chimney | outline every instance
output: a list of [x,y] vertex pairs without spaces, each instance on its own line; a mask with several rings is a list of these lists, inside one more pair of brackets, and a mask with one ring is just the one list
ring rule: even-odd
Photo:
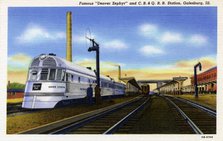
[[66,41],[67,39],[66,44],[66,60],[72,62],[72,12],[68,11],[70,12],[67,12],[66,17]]
[[121,81],[121,68],[119,64],[118,69],[118,77],[120,83]]

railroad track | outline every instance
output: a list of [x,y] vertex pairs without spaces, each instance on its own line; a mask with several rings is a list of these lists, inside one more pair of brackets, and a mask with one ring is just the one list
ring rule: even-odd
[[18,113],[28,111],[26,109],[22,109],[22,104],[8,104],[7,107],[7,115],[12,115]]
[[[173,106],[184,119],[188,124],[190,126],[194,133],[199,134],[216,134],[216,112],[212,110],[202,106],[193,102],[187,101],[189,100],[184,100],[177,98],[169,96],[164,96],[166,100],[170,102]],[[187,125],[186,127],[185,124],[179,123],[183,125],[182,128],[184,130],[188,130],[188,132],[190,132]],[[178,122],[177,120],[176,122]]]
[[26,109],[22,108],[22,104],[14,104],[10,105],[7,105],[7,116],[13,116],[25,114],[30,113],[41,111],[48,110],[46,109]]
[[95,115],[88,117],[84,119],[65,126],[48,131],[42,134],[113,134],[117,132],[118,130],[118,133],[122,133],[131,128],[137,120],[138,116],[137,117],[137,112],[143,109],[143,105],[144,106],[149,102],[149,98],[148,97],[144,97],[137,100],[127,104],[119,107],[120,108],[115,108]]

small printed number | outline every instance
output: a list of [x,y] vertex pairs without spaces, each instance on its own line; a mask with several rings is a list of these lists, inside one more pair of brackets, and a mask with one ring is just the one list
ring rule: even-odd
[[201,136],[201,138],[213,138],[213,136]]

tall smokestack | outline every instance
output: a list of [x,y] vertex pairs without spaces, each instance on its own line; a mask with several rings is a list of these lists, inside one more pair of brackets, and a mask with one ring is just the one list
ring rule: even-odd
[[68,11],[70,12],[67,12],[66,17],[66,41],[67,39],[66,46],[66,60],[72,62],[72,12]]
[[121,68],[119,64],[118,69],[118,77],[120,83],[121,81]]

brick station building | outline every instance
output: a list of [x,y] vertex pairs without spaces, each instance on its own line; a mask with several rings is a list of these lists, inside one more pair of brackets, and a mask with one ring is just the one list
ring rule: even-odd
[[[200,93],[216,93],[217,87],[217,66],[214,67],[209,69],[208,70],[197,75],[198,87],[199,94]],[[191,79],[191,83],[193,86],[194,82],[194,76],[192,76]]]

